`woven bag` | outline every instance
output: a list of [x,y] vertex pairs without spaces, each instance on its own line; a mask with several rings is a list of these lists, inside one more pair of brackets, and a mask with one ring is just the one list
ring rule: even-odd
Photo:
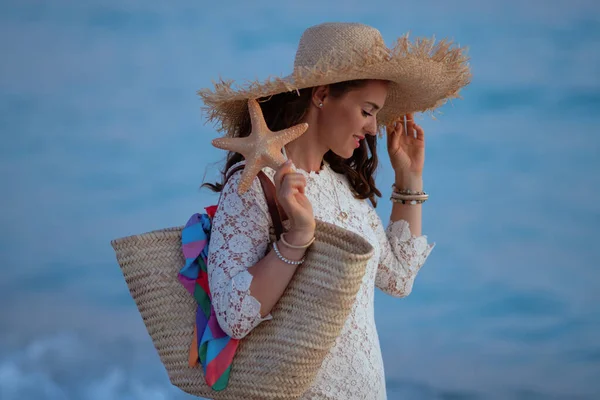
[[202,367],[188,367],[188,354],[193,332],[197,304],[177,279],[177,274],[185,262],[181,248],[181,227],[163,229],[113,240],[111,243],[131,294],[172,384],[193,395],[219,400],[264,399],[295,399],[302,395],[311,385],[326,355],[339,335],[352,308],[368,262],[374,251],[371,244],[357,234],[323,221],[316,220],[315,242],[307,250],[305,262],[299,267],[280,299],[271,311],[272,320],[262,322],[241,340],[234,359],[227,389],[215,391],[205,384]]

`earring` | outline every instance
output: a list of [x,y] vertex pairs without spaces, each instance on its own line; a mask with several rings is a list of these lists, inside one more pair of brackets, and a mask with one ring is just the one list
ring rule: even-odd
[[321,108],[323,107],[323,103],[319,103],[318,107]]

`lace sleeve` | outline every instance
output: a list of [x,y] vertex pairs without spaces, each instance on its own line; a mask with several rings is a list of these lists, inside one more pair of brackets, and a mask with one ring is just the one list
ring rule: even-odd
[[241,339],[263,321],[272,319],[271,313],[262,319],[260,312],[261,303],[251,295],[249,289],[253,277],[247,270],[265,256],[269,241],[269,228],[271,221],[263,191],[258,178],[255,179],[251,187],[246,193],[239,195],[237,191],[242,171],[237,171],[230,177],[222,191],[218,207],[212,222],[207,268],[212,298],[212,303],[220,326],[227,335],[236,339]]
[[409,224],[406,220],[389,221],[387,228],[384,230],[382,222],[375,210],[371,208],[370,213],[371,224],[375,231],[379,242],[380,255],[375,284],[380,290],[394,297],[406,297],[411,293],[413,284],[418,272],[425,262],[436,243],[428,244],[426,234],[418,237],[412,235],[409,228]]

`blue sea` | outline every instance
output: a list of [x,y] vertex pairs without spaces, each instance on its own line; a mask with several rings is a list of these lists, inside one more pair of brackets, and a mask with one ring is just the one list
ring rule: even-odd
[[[72,1],[10,0],[0,2],[0,188],[0,398],[4,400],[50,399],[131,400],[192,399],[170,384],[125,283],[109,243],[114,238],[185,223],[189,215],[216,201],[218,196],[198,185],[215,179],[225,153],[209,144],[219,134],[206,121],[197,92],[221,77],[239,82],[289,74],[300,35],[306,27],[326,21],[359,21],[379,28],[389,46],[397,36],[449,38],[469,51],[473,82],[435,115],[416,115],[426,134],[425,189],[431,196],[423,208],[423,232],[436,246],[418,276],[411,295],[401,300],[376,292],[376,318],[384,357],[388,399],[600,399],[600,40],[600,4],[596,1],[425,1],[407,3],[387,1],[230,2],[105,0]],[[392,171],[382,139],[379,151],[382,161],[376,180],[383,193],[377,211],[385,223],[389,217]]]

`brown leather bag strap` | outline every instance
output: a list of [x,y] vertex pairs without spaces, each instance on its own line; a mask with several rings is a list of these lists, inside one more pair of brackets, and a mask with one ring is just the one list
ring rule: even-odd
[[276,196],[276,189],[273,183],[262,170],[258,175],[264,193],[271,218],[273,222],[276,236],[278,241],[280,237],[283,232],[284,232],[281,217],[284,212],[279,207],[277,203]]
[[[283,232],[284,232],[282,222],[282,216],[286,217],[285,211],[279,208],[276,198],[276,189],[274,184],[263,171],[260,171],[258,175],[266,200],[268,208],[275,230],[276,237],[278,240]],[[246,165],[239,165],[229,171],[226,177],[225,182],[236,172],[244,168]]]

